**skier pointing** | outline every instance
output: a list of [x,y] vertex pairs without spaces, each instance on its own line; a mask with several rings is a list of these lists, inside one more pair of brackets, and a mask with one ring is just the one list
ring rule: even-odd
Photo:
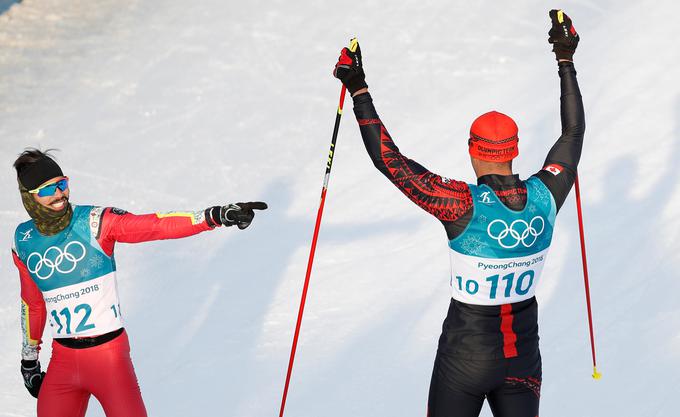
[[428,403],[428,417],[463,417],[478,416],[486,397],[494,416],[533,417],[538,416],[541,381],[541,358],[539,353],[536,290],[551,242],[556,215],[574,183],[585,129],[584,112],[572,57],[580,39],[568,16],[560,10],[552,10],[548,13],[553,24],[548,36],[558,63],[561,91],[561,112],[562,134],[547,155],[543,168],[525,181],[512,172],[512,161],[518,154],[518,127],[509,116],[495,111],[481,115],[472,123],[468,145],[477,184],[470,184],[441,177],[401,154],[379,117],[367,89],[360,50],[343,49],[334,72],[352,94],[354,109],[365,146],[375,166],[412,201],[442,222],[447,233],[451,264],[452,299],[440,338],[431,381]]
[[[21,319],[23,338],[21,369],[25,385],[32,396],[37,397],[37,417],[84,417],[91,394],[98,399],[108,417],[142,417],[147,415],[131,360],[128,337],[124,329],[116,282],[114,252],[115,242],[130,243],[187,237],[222,226],[236,225],[240,229],[248,228],[254,217],[254,209],[261,210],[268,208],[264,202],[241,203],[210,207],[203,211],[135,215],[117,208],[80,205],[71,205],[69,201],[69,180],[48,153],[29,148],[14,161],[22,202],[31,219],[17,226],[14,239],[13,260],[19,271],[21,286]],[[47,318],[52,329],[53,343],[52,357],[46,373],[41,371],[38,355]]]

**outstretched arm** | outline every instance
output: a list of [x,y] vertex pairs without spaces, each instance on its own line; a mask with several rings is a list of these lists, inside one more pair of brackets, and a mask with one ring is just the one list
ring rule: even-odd
[[210,207],[204,211],[192,212],[173,212],[137,215],[115,208],[96,208],[92,210],[91,216],[98,220],[94,223],[98,228],[95,232],[96,237],[102,248],[107,254],[112,255],[115,242],[132,243],[188,237],[223,225],[228,226],[237,225],[239,229],[244,229],[249,226],[254,217],[254,210],[264,210],[268,206],[262,202],[249,202]]
[[553,50],[558,61],[561,92],[560,106],[562,133],[547,155],[543,169],[535,175],[543,181],[554,196],[558,209],[562,206],[576,178],[578,164],[580,159],[585,129],[585,119],[582,99],[573,62],[573,55],[580,38],[567,15],[560,11],[554,10],[549,13],[553,22],[553,27],[550,32],[550,42],[554,45]]
[[100,227],[97,238],[105,251],[109,253],[107,246],[113,247],[114,242],[133,243],[167,239],[173,239],[187,237],[216,227],[207,222],[204,212],[175,212],[138,215],[114,208],[104,208],[101,214],[100,221]]

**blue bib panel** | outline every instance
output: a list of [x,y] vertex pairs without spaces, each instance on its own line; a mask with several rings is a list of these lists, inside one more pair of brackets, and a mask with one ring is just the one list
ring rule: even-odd
[[466,303],[485,305],[497,305],[521,301],[533,297],[538,280],[551,242],[556,215],[556,206],[553,196],[540,179],[532,177],[525,181],[527,192],[527,200],[525,208],[520,211],[514,211],[505,206],[491,188],[485,185],[469,185],[473,200],[473,215],[467,227],[461,235],[449,241],[451,260],[453,298]]
[[39,288],[43,292],[91,280],[115,271],[115,262],[113,256],[110,257],[104,253],[91,230],[89,223],[89,217],[94,206],[74,206],[72,219],[68,227],[55,235],[47,236],[40,234],[32,220],[23,223],[17,228],[15,236],[15,246],[19,257],[27,267],[31,276]]
[[43,294],[54,338],[99,335],[122,327],[115,272],[116,268],[114,257],[106,254],[97,241],[96,235],[101,219],[102,208],[90,206],[74,206],[72,219],[68,227],[55,235],[47,236],[40,234],[32,219],[17,226],[15,234],[15,247],[18,257],[26,266],[32,279]]

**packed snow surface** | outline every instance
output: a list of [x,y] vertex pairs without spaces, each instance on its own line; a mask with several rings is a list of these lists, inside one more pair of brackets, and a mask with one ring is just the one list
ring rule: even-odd
[[[586,109],[587,131],[580,169],[598,358],[603,380],[593,381],[574,199],[571,195],[559,214],[553,247],[538,291],[544,376],[541,405],[544,416],[676,416],[680,363],[679,251],[676,240],[680,232],[680,90],[676,79],[680,60],[672,18],[680,12],[680,3],[672,1],[517,1],[513,3],[456,1],[357,2],[253,1],[23,0],[0,16],[0,247],[6,248],[0,265],[0,417],[34,416],[35,402],[22,385],[20,374],[19,281],[9,253],[15,226],[26,219],[11,163],[26,146],[60,149],[56,157],[70,178],[73,203],[115,206],[137,213],[200,208],[237,201],[264,200],[271,206],[245,231],[223,229],[182,240],[117,246],[118,280],[135,366],[150,416],[273,416],[278,410],[340,87],[330,73],[340,50],[354,34],[361,42],[368,83],[382,119],[403,152],[443,176],[474,182],[466,147],[468,125],[479,114],[494,109],[510,114],[519,123],[521,154],[514,167],[524,178],[537,171],[560,130],[558,70],[547,41],[548,8],[561,7],[571,15],[582,38],[575,58]],[[436,343],[449,298],[447,245],[441,225],[406,199],[370,164],[348,102],[341,128],[287,408],[287,416],[423,416]],[[44,367],[49,363],[51,339],[46,331],[41,358]],[[94,398],[87,415],[104,415]]]

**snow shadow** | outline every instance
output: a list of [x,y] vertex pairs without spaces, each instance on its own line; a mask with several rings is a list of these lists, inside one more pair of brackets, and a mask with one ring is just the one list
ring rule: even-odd
[[[151,415],[198,415],[202,410],[252,408],[252,395],[264,386],[283,384],[288,351],[279,358],[262,358],[257,344],[267,343],[263,328],[266,315],[296,252],[309,250],[314,224],[315,207],[304,213],[288,213],[294,197],[289,183],[278,179],[256,198],[268,202],[269,210],[258,212],[251,227],[243,231],[231,228],[201,234],[190,241],[182,240],[148,243],[156,247],[148,252],[162,255],[143,259],[145,265],[138,267],[133,278],[118,278],[123,288],[125,279],[135,279],[134,294],[122,294],[122,304],[136,306],[127,315],[128,330],[131,334],[132,351],[144,397]],[[387,233],[393,229],[412,230],[415,226],[404,221],[334,225],[322,225],[318,244],[346,243],[358,238]],[[304,278],[304,274],[295,277],[294,286],[301,291]],[[294,328],[298,297],[295,301],[295,312],[291,312],[290,332]],[[153,301],[145,297],[136,294],[153,294]],[[204,257],[195,250],[210,253]],[[119,261],[121,272],[127,267]]]
[[[680,141],[675,139],[668,154],[672,156],[657,168],[663,173],[643,197],[636,197],[634,193],[640,160],[631,156],[624,156],[610,162],[610,168],[605,176],[605,196],[598,203],[590,203],[587,188],[582,188],[582,197],[598,368],[606,378],[594,383],[589,375],[592,368],[578,232],[573,196],[563,209],[563,215],[574,226],[567,236],[571,247],[553,301],[544,309],[541,320],[542,349],[546,382],[543,392],[544,403],[562,407],[565,403],[558,398],[581,397],[582,403],[574,405],[573,414],[590,408],[596,416],[601,404],[609,404],[611,415],[634,415],[648,413],[648,405],[632,400],[639,391],[651,391],[670,404],[675,385],[680,381],[677,371],[680,367],[680,360],[672,348],[672,338],[677,336],[678,320],[677,293],[680,288],[674,270],[673,248],[666,247],[662,237],[667,227],[665,214],[677,198],[674,193],[680,186],[680,172],[671,160],[680,152]],[[680,137],[680,97],[674,107],[676,125],[673,134],[675,138]],[[560,375],[552,373],[566,361],[575,364]],[[568,411],[562,408],[553,410],[545,409],[548,415]],[[601,398],[604,392],[617,393],[615,398]],[[610,385],[605,391],[593,384]],[[647,139],[640,139],[640,146],[648,146]]]

